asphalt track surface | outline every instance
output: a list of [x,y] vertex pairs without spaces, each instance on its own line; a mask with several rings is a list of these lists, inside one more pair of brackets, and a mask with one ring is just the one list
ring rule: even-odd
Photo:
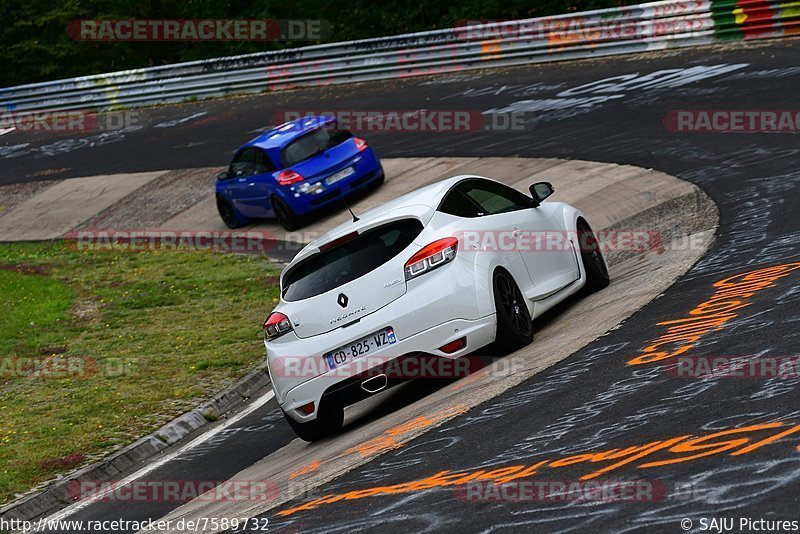
[[[662,122],[669,110],[796,110],[800,84],[799,43],[790,40],[747,47],[727,47],[604,60],[576,62],[347,87],[308,90],[145,111],[143,125],[205,114],[174,126],[128,132],[120,139],[103,144],[75,141],[76,135],[10,133],[0,139],[1,183],[107,173],[224,165],[232,147],[252,136],[277,109],[416,109],[485,110],[509,107],[535,111],[525,131],[423,134],[371,133],[370,144],[383,156],[502,156],[557,157],[624,163],[657,169],[700,185],[721,208],[719,236],[709,254],[661,296],[613,331],[562,362],[496,398],[327,484],[318,495],[336,495],[416,481],[444,472],[465,473],[545,462],[536,480],[574,481],[614,462],[579,459],[556,468],[551,463],[564,457],[631,447],[688,435],[701,436],[739,428],[738,434],[713,438],[682,450],[662,450],[607,471],[602,480],[643,479],[673,495],[641,502],[523,501],[471,497],[445,484],[417,485],[417,489],[359,495],[282,516],[275,513],[308,503],[303,497],[267,514],[270,532],[347,532],[356,530],[519,531],[652,530],[679,533],[682,519],[690,518],[698,531],[703,518],[797,520],[800,494],[800,433],[769,439],[800,424],[800,380],[795,374],[787,378],[675,378],[668,371],[670,360],[634,366],[627,363],[666,331],[656,323],[688,317],[691,310],[715,295],[714,283],[735,275],[800,261],[799,138],[796,134],[674,133]],[[688,353],[693,356],[779,357],[796,355],[800,325],[800,272],[786,269],[759,276],[785,275],[751,295],[735,317],[698,338]],[[224,480],[293,439],[273,400],[203,445],[148,475],[155,480]],[[702,66],[719,69],[702,80],[660,88],[596,84],[577,95],[563,92],[615,76],[617,83],[666,69],[689,69],[709,74]],[[92,503],[69,519],[160,518],[177,503],[122,504]],[[389,394],[402,404],[425,390]],[[723,450],[722,442],[745,436],[758,447],[740,441]],[[392,401],[376,410],[375,417],[392,409]],[[596,98],[576,104],[563,99]]]

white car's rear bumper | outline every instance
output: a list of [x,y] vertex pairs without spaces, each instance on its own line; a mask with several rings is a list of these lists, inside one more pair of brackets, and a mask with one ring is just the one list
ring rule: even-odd
[[[293,331],[266,343],[270,376],[277,399],[282,408],[299,423],[314,420],[323,394],[358,378],[359,374],[379,364],[389,362],[413,353],[422,353],[453,359],[485,346],[494,340],[496,327],[492,294],[485,276],[477,277],[474,265],[463,257],[457,257],[453,262],[432,273],[408,281],[405,293],[395,300],[349,324],[330,331],[306,337],[300,337]],[[376,348],[331,370],[324,355],[388,327],[393,329],[397,342]],[[437,348],[466,336],[467,346],[448,355]],[[297,409],[314,401],[314,409],[309,415]],[[368,295],[362,299],[368,303]],[[293,319],[291,311],[286,312]]]
[[[396,343],[385,346],[317,376],[275,376],[279,373],[289,375],[315,374],[320,365],[327,367],[322,354],[305,357],[316,359],[319,363],[305,365],[301,362],[277,363],[273,357],[271,361],[270,373],[279,403],[286,413],[299,423],[315,419],[323,395],[341,393],[342,397],[352,398],[356,390],[362,390],[363,397],[370,396],[360,385],[370,377],[383,373],[387,375],[390,384],[414,378],[434,380],[465,376],[469,371],[470,361],[455,359],[494,341],[496,332],[496,318],[493,314],[476,320],[455,319],[437,325],[405,338],[398,333]],[[461,349],[449,355],[437,348],[462,338],[466,338],[466,345]],[[437,357],[439,364],[419,365],[417,360],[408,356],[420,353]],[[393,325],[391,321],[383,322],[370,326],[360,324],[356,337],[360,337],[363,332],[369,332]],[[308,415],[298,408],[313,402],[315,410]],[[295,383],[284,390],[280,390],[281,385]],[[386,316],[377,312],[375,321]]]

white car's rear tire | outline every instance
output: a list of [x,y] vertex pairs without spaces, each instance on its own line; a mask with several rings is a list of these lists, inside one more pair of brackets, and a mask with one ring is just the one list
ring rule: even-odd
[[321,403],[318,409],[317,418],[312,421],[304,423],[298,423],[287,414],[283,412],[285,418],[296,435],[301,439],[308,442],[318,441],[326,437],[333,435],[341,429],[344,417],[344,409],[341,403],[335,398],[330,398]]
[[511,275],[502,269],[495,272],[493,284],[497,323],[497,330],[494,348],[502,354],[507,354],[523,347],[531,343],[533,339],[533,328],[532,319],[522,293]]

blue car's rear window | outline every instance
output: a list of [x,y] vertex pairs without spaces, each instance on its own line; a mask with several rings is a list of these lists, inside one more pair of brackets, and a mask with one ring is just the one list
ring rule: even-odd
[[289,167],[336,146],[351,138],[352,134],[348,131],[344,130],[337,130],[335,126],[326,125],[322,127],[315,129],[299,137],[291,142],[281,150],[281,163],[284,168]]

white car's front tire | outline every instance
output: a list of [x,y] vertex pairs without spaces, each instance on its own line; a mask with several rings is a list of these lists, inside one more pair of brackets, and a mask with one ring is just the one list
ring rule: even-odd
[[584,287],[586,293],[598,291],[608,286],[610,282],[609,272],[602,253],[600,245],[594,233],[588,223],[584,219],[579,219],[577,225],[581,256],[586,278],[586,282]]

